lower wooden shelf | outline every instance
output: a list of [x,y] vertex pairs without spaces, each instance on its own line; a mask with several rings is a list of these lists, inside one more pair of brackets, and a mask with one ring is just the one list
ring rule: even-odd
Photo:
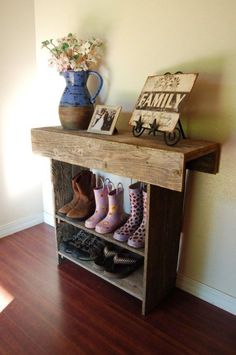
[[70,255],[69,255],[64,252],[59,251],[58,254],[61,258],[63,258],[67,259],[94,274],[123,290],[136,298],[142,301],[143,301],[143,267],[141,267],[128,276],[128,277],[120,279],[114,279],[104,276],[104,272],[96,269],[92,261],[84,261],[77,259],[76,259]]
[[64,222],[80,229],[82,229],[89,233],[94,235],[106,241],[119,246],[120,247],[124,249],[126,249],[133,252],[134,253],[139,255],[144,256],[144,248],[138,249],[131,247],[125,242],[120,242],[114,239],[113,237],[113,233],[106,234],[102,234],[98,233],[93,229],[89,229],[85,227],[85,223],[80,221],[73,221],[69,219],[65,216],[65,217],[58,214],[54,215],[60,224],[60,221]]

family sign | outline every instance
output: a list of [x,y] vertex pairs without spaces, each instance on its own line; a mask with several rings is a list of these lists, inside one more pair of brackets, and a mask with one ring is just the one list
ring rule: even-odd
[[173,132],[179,119],[182,106],[183,103],[190,93],[198,75],[194,73],[188,74],[177,73],[173,74],[168,73],[164,75],[149,76],[146,81],[142,91],[139,97],[129,123],[133,126],[137,127],[141,125],[142,129],[151,129],[155,123],[156,130],[169,133]]

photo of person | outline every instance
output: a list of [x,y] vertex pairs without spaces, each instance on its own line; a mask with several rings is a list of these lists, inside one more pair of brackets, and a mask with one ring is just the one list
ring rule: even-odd
[[96,107],[88,129],[89,132],[92,132],[104,134],[113,134],[115,127],[116,122],[121,109],[121,107],[108,106],[102,105],[97,105]]

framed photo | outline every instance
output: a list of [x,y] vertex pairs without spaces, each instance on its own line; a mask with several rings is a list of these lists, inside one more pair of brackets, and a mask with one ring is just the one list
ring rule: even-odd
[[115,127],[119,114],[121,110],[121,106],[96,105],[95,109],[88,128],[87,131],[89,132],[103,134],[112,135],[114,131]]

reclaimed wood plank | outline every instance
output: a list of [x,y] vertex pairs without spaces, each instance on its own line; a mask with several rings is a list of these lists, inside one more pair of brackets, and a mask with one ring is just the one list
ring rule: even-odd
[[187,162],[186,167],[187,169],[196,171],[210,173],[215,174],[218,172],[219,168],[219,157],[220,151],[219,149],[206,155],[202,157]]
[[[217,145],[213,143],[198,141],[182,140],[178,146],[173,147],[169,147],[161,140],[155,137],[149,137],[139,138],[133,137],[131,133],[121,132],[117,135],[111,136],[105,136],[88,133],[87,131],[66,131],[59,127],[42,128],[32,129],[32,143],[33,151],[42,155],[56,160],[79,165],[83,167],[98,169],[115,174],[132,178],[148,183],[164,187],[173,190],[182,191],[185,174],[185,165],[187,161],[198,159],[217,150]],[[207,164],[205,163],[205,170],[207,173]],[[209,168],[209,173],[213,170]]]
[[143,280],[143,268],[140,268],[127,277],[119,279],[112,278],[106,277],[106,276],[103,271],[96,269],[91,261],[84,261],[73,258],[72,256],[67,254],[63,252],[59,252],[59,255],[67,259],[96,275],[110,283],[121,289],[138,299],[141,300],[143,299],[143,290],[142,286]]
[[151,182],[158,185],[163,185],[171,189],[182,190],[183,166],[184,158],[182,154],[172,152],[170,153],[150,148],[123,143],[107,141],[106,139],[93,139],[79,135],[65,134],[61,136],[56,133],[41,131],[34,131],[32,135],[33,151],[56,160],[79,165],[88,168],[98,169],[115,174],[132,178],[146,182]]
[[197,155],[199,151],[202,153],[202,149],[215,150],[218,144],[212,142],[201,140],[183,139],[178,142],[175,146],[170,146],[166,145],[163,139],[162,135],[158,136],[148,135],[142,136],[137,138],[132,135],[131,131],[119,130],[118,134],[110,135],[94,134],[86,131],[70,130],[65,130],[61,127],[42,127],[40,128],[33,128],[31,132],[34,134],[37,132],[42,133],[40,132],[57,133],[61,140],[66,135],[80,137],[84,137],[88,139],[99,140],[103,140],[113,142],[126,143],[130,145],[136,145],[145,147],[150,148],[159,149],[172,152],[173,151],[180,153],[187,154],[191,154],[191,159],[198,156]]
[[144,285],[144,301],[142,307],[142,311],[144,315],[148,313],[155,308],[160,301],[175,287],[176,278],[179,244],[182,222],[183,202],[184,193],[165,189],[158,186],[148,185],[147,226],[147,235],[145,243]]

